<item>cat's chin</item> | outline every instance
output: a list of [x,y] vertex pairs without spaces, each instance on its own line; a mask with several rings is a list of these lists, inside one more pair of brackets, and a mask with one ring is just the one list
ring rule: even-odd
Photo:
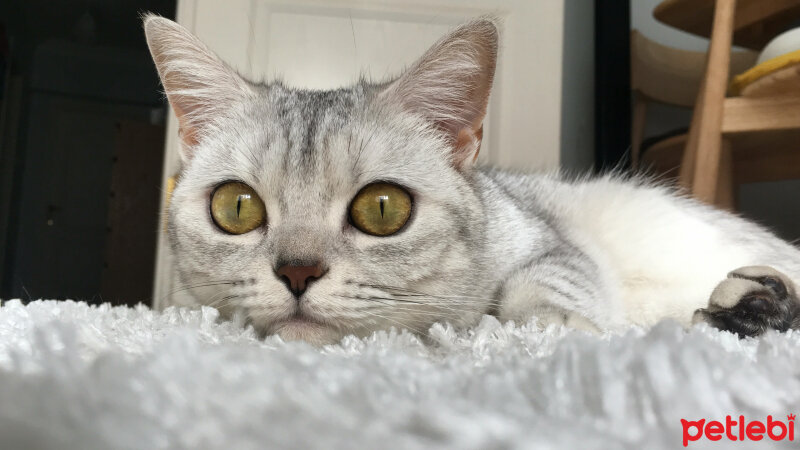
[[311,321],[302,319],[292,319],[283,321],[275,325],[273,334],[280,336],[285,341],[304,341],[314,345],[319,346],[337,343],[342,337],[341,333],[334,328]]

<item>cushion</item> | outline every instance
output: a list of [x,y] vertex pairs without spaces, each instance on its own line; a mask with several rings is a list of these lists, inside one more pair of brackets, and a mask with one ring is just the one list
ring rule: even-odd
[[783,95],[789,92],[795,92],[800,96],[800,50],[796,50],[768,60],[735,77],[731,83],[729,90],[730,95],[738,95],[752,97],[778,95]]

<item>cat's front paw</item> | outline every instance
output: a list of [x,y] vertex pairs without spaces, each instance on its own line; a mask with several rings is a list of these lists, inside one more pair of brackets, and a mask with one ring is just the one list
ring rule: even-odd
[[759,335],[770,329],[785,331],[791,328],[797,328],[800,323],[800,309],[794,284],[786,275],[770,267],[764,266],[748,266],[733,271],[715,289],[711,295],[708,307],[699,309],[694,314],[692,323],[705,322],[719,329],[737,333],[740,338]]

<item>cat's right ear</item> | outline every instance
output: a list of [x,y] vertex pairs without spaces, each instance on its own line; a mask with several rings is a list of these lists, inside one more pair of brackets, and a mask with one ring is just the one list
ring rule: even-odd
[[223,62],[204,44],[187,30],[173,21],[151,14],[143,16],[146,39],[167,97],[179,121],[179,131],[181,138],[181,156],[185,161],[191,159],[193,151],[209,123],[222,114],[233,105],[252,93],[250,86],[231,68]]
[[495,18],[480,18],[460,26],[436,43],[402,75],[386,87],[378,96],[384,101],[399,105],[431,122],[442,134],[453,148],[452,161],[457,168],[465,169],[473,165],[478,153],[483,135],[483,121],[486,114],[496,64],[498,47],[498,32]]

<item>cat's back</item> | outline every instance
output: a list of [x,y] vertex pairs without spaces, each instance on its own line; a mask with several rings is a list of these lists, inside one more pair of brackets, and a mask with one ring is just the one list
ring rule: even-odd
[[481,169],[483,184],[510,197],[526,213],[542,215],[553,227],[562,227],[588,234],[599,244],[608,239],[616,245],[623,241],[627,246],[638,244],[648,247],[645,243],[664,239],[695,244],[699,242],[736,242],[738,247],[768,248],[777,251],[793,248],[765,229],[738,216],[701,203],[677,192],[673,188],[646,178],[613,175],[568,177],[555,173],[518,173],[497,169]]
[[[764,233],[763,229],[734,215],[701,203],[677,192],[674,188],[647,178],[612,174],[595,176],[589,175],[577,177],[566,176],[558,172],[528,173],[492,168],[483,168],[479,171],[483,189],[499,192],[509,197],[522,209],[531,213],[544,215],[556,225],[561,224],[582,227],[589,226],[598,230],[623,230],[648,228],[655,232],[664,225],[674,227],[684,222],[696,232],[701,224],[722,230],[726,227],[739,228],[752,233]],[[734,229],[727,229],[728,234],[733,233]]]
[[[760,226],[729,213],[716,209],[675,193],[673,189],[644,179],[607,175],[594,177],[570,178],[553,173],[539,174],[516,173],[494,169],[485,169],[480,172],[481,184],[496,195],[506,195],[526,215],[537,215],[560,236],[572,240],[617,280],[630,311],[641,310],[636,323],[647,323],[650,319],[645,316],[687,318],[678,316],[678,311],[693,311],[692,307],[665,300],[664,295],[680,296],[701,306],[714,286],[735,268],[751,265],[772,265],[796,277],[800,276],[800,251]],[[652,305],[645,307],[640,303],[644,297],[669,306],[666,311]]]
[[696,214],[714,216],[716,212],[693,201],[677,195],[669,189],[643,178],[624,177],[612,175],[569,177],[558,171],[538,172],[524,172],[492,168],[481,168],[478,182],[485,191],[499,192],[513,200],[521,209],[559,221],[570,220],[614,218],[622,214],[639,214],[656,209],[679,210]]

